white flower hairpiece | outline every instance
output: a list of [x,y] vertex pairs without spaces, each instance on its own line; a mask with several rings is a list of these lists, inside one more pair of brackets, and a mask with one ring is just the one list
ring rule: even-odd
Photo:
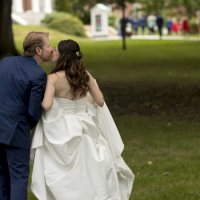
[[80,52],[78,50],[76,53],[77,56],[80,56]]

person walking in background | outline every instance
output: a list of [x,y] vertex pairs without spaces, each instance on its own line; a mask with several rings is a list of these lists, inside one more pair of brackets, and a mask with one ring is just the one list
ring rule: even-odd
[[154,34],[155,32],[156,18],[154,15],[149,15],[147,18],[147,24],[150,34]]
[[182,18],[178,18],[177,25],[177,33],[181,34],[180,33],[182,32],[183,28],[183,23],[181,19]]
[[184,34],[188,34],[190,31],[189,23],[187,17],[185,17],[187,16],[183,17],[182,27],[183,33]]
[[134,35],[137,35],[138,34],[139,20],[138,18],[133,18],[132,21],[133,26],[132,24],[133,27]]
[[0,61],[0,78],[1,82],[0,93],[0,150],[1,154],[0,161],[0,200],[27,200],[27,191],[29,172],[30,142],[30,134],[29,130],[35,126],[40,117],[42,109],[41,102],[42,101],[46,83],[46,73],[40,68],[39,63],[50,60],[52,50],[48,38],[48,33],[38,32],[31,32],[26,35],[23,45],[24,51],[24,56],[19,56],[7,57]]
[[164,22],[163,17],[159,15],[158,17],[157,15],[156,23],[157,25],[160,38],[161,40],[162,36],[162,30]]
[[167,18],[166,22],[166,26],[168,33],[168,35],[171,35],[172,27],[173,23],[171,19],[172,18]]
[[200,11],[197,11],[196,14],[196,22],[199,34],[200,36]]
[[146,26],[147,26],[146,18],[147,17],[143,16],[139,19],[139,26],[140,26],[142,30],[142,34],[144,35]]
[[179,32],[179,27],[177,21],[177,20],[175,17],[172,21],[172,32],[176,34]]
[[124,146],[116,126],[108,109],[105,104],[103,95],[96,81],[86,69],[82,61],[82,54],[79,46],[77,42],[73,40],[61,40],[53,54],[53,61],[57,61],[56,66],[48,76],[47,86],[42,104],[45,111],[35,130],[32,145],[32,149],[35,154],[33,164],[33,169],[31,189],[38,200],[93,200],[98,199],[111,200],[128,200],[131,192],[134,178],[133,174],[122,158],[121,155]]

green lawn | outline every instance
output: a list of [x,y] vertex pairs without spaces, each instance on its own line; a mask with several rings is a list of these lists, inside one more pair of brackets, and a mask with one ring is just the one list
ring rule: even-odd
[[[123,155],[126,161],[136,176],[132,194],[130,200],[196,200],[200,199],[200,177],[199,173],[200,165],[200,79],[200,43],[190,41],[141,41],[127,40],[127,51],[121,51],[121,41],[109,41],[99,42],[86,39],[81,39],[73,37],[73,39],[78,40],[81,46],[86,66],[99,82],[109,106],[116,121],[125,145],[125,149]],[[37,29],[37,27],[26,27],[14,26],[15,40],[18,48],[21,52],[21,44],[24,36],[28,31]],[[67,39],[72,37],[45,28],[41,30],[50,32],[50,39],[54,48],[59,39]],[[42,65],[48,73],[54,65],[53,63]],[[34,200],[30,192],[30,200]]]
[[[121,50],[121,41],[106,41],[102,42],[98,41],[92,41],[88,39],[82,39],[63,34],[44,27],[40,27],[39,31],[46,31],[50,33],[50,38],[52,46],[55,47],[59,40],[72,38],[79,42],[82,50],[86,66],[96,77],[102,81],[121,82],[129,82],[136,83],[134,82],[157,83],[181,83],[189,82],[195,83],[200,81],[199,75],[200,69],[199,65],[200,59],[200,43],[195,41],[146,41],[138,40],[140,41],[128,40],[127,43],[127,50],[125,51]],[[39,28],[35,26],[20,27],[22,26],[14,26],[15,39],[18,49],[22,50],[22,41],[27,32],[31,30],[36,30]],[[46,71],[48,72],[54,64],[50,65],[44,65]]]
[[85,40],[81,40],[80,43],[83,53],[86,67],[102,81],[123,82],[130,82],[167,83],[185,82],[189,81],[195,82],[199,82],[199,74],[200,70],[199,66],[200,56],[200,42],[176,41],[140,41],[128,40],[127,43],[128,49],[125,51],[121,50],[121,41],[107,41],[101,42]]
[[136,176],[131,200],[195,200],[200,199],[200,194],[199,190],[200,186],[199,162],[200,152],[200,129],[199,122],[178,121],[174,120],[169,121],[164,119],[155,117],[149,118],[142,116],[126,116],[118,119],[118,125],[124,139],[126,145],[124,155],[125,159],[133,170]]

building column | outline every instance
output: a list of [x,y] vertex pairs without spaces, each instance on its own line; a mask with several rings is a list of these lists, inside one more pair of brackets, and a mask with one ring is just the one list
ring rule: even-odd
[[12,11],[16,13],[20,13],[24,11],[23,6],[23,0],[13,0],[12,9]]
[[40,11],[40,1],[38,0],[32,0],[32,12],[37,13],[41,12]]
[[44,0],[44,6],[43,8],[44,10],[43,9],[44,13],[51,13],[52,11],[52,0]]

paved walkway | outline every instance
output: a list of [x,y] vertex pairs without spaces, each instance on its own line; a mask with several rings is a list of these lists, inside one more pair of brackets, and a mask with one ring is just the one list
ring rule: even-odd
[[[200,41],[200,36],[164,36],[163,35],[162,40],[179,40],[196,41]],[[159,35],[134,35],[127,39],[140,40],[160,40],[160,39]],[[92,40],[99,41],[105,41],[109,40],[107,41],[114,40],[121,40],[121,37],[116,35],[111,35],[113,36],[103,37],[95,37],[93,38],[91,37]]]
[[[109,27],[108,32],[109,36],[107,37],[92,37],[91,32],[91,27],[90,25],[86,25],[84,26],[86,33],[86,35],[93,40],[98,41],[100,41],[121,40],[121,36],[117,35],[118,33],[118,31],[112,27]],[[187,36],[175,35],[167,36],[169,35],[164,35],[162,38],[162,40],[183,40],[196,41],[200,41],[200,35],[194,36]],[[160,39],[159,35],[133,35],[129,38],[127,37],[128,39],[139,40],[160,40]]]

